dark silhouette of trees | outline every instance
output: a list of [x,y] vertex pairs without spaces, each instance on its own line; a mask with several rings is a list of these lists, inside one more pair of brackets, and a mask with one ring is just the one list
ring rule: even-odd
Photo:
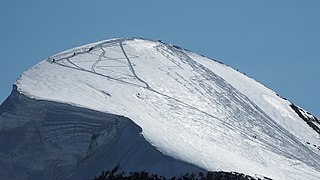
[[[258,179],[258,180],[261,178],[254,178],[250,176],[246,175],[242,173],[232,172],[222,172],[224,171],[210,172],[210,171],[205,174],[203,172],[195,173],[188,173],[181,175],[178,177],[173,177],[169,179],[174,180],[249,180]],[[166,180],[166,177],[154,174],[148,174],[150,173],[144,171],[138,172],[133,172],[127,173],[123,171],[121,172],[117,172],[120,168],[120,164],[117,164],[111,171],[107,170],[108,171],[102,171],[102,172],[99,176],[92,178],[95,180],[116,180],[120,179],[131,180]],[[264,179],[266,179],[270,180],[270,178],[264,177]]]

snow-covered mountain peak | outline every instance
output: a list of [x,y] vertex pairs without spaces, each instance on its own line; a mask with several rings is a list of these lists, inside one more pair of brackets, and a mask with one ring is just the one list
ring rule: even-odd
[[[13,131],[34,121],[35,118],[14,118],[10,113],[17,111],[19,101],[28,101],[26,106],[30,106],[30,100],[39,108],[46,102],[62,104],[70,111],[70,107],[82,108],[99,112],[114,115],[118,118],[110,118],[106,126],[100,117],[88,118],[80,123],[94,125],[77,127],[77,119],[70,123],[62,108],[56,109],[57,104],[48,106],[38,115],[41,123],[36,127],[41,135],[49,136],[52,141],[40,140],[47,147],[54,146],[69,152],[73,152],[80,157],[68,161],[72,166],[67,172],[78,173],[79,162],[87,163],[86,157],[94,157],[104,149],[113,142],[115,137],[125,134],[123,129],[131,123],[138,127],[146,141],[139,140],[140,144],[150,143],[161,154],[190,165],[182,165],[178,170],[197,168],[213,171],[219,170],[240,172],[254,176],[259,175],[277,179],[320,179],[320,145],[319,134],[315,129],[320,127],[317,119],[311,122],[316,127],[310,127],[291,106],[290,102],[277,96],[277,94],[243,74],[223,64],[170,44],[138,38],[126,38],[102,41],[65,51],[40,62],[22,74],[15,84],[16,90],[13,94],[2,106],[0,113],[0,131]],[[146,160],[145,164],[138,162],[142,159],[133,153],[132,157],[127,157],[125,162],[121,156],[118,160],[127,170],[133,167],[170,175],[175,173],[153,165],[153,161]],[[74,144],[72,136],[85,130],[89,132],[85,136],[88,143],[80,143],[78,149],[74,150],[72,146],[65,147],[66,142]],[[55,131],[42,130],[47,122],[54,124]],[[52,106],[55,116],[46,114]],[[102,164],[95,172],[107,166]],[[135,129],[126,132],[140,132]],[[153,153],[149,153],[149,157],[154,157]],[[60,156],[52,156],[52,160]],[[46,167],[40,163],[39,167]],[[64,135],[71,136],[66,139]]]

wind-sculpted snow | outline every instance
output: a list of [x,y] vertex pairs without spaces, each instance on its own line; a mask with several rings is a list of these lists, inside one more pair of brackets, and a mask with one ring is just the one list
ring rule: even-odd
[[[290,103],[278,97],[275,93],[249,78],[229,67],[173,45],[147,40],[133,39],[118,39],[103,41],[70,50],[53,56],[26,71],[16,83],[19,92],[29,97],[41,100],[58,102],[86,108],[114,115],[110,117],[108,123],[104,124],[100,117],[82,116],[78,119],[72,118],[78,112],[72,112],[61,107],[45,110],[49,117],[39,127],[46,136],[42,137],[51,147],[63,147],[71,154],[82,157],[86,161],[87,154],[97,154],[110,150],[106,148],[102,149],[95,146],[99,141],[106,142],[112,141],[116,135],[123,121],[129,121],[118,117],[126,116],[141,128],[143,136],[151,145],[165,155],[187,163],[179,169],[188,169],[190,163],[197,167],[212,171],[220,170],[241,172],[255,176],[264,176],[277,179],[320,179],[320,157],[319,148],[320,144],[318,134],[303,121],[290,107]],[[3,113],[0,123],[2,131],[11,127],[17,128],[22,127],[25,122],[34,121],[24,118],[12,120]],[[134,159],[137,164],[133,167],[142,167],[138,163],[144,159],[133,154],[129,159]],[[86,138],[91,142],[84,145],[82,139]],[[114,165],[114,161],[110,159],[104,163]],[[92,160],[92,162],[99,161],[99,158]],[[156,172],[162,173],[161,167]],[[59,117],[65,117],[62,121]],[[118,161],[124,161],[120,157]],[[149,164],[150,168],[156,168]],[[72,168],[72,172],[78,171]],[[83,149],[80,154],[79,149]]]
[[173,159],[165,156],[153,147],[140,135],[141,129],[129,119],[125,117],[77,107],[66,104],[40,100],[41,101],[28,98],[14,90],[11,96],[5,101],[0,110],[1,129],[0,134],[0,171],[1,179],[91,179],[103,170],[111,168],[119,162],[122,166],[122,170],[129,171],[134,170],[139,171],[144,170],[153,173],[160,173],[166,176],[170,176],[182,174],[188,172],[201,172],[205,171],[188,163]]

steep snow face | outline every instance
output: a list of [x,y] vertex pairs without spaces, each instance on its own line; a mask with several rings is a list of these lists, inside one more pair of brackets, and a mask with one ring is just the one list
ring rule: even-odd
[[141,135],[141,128],[135,124],[129,119],[123,116],[101,112],[50,101],[30,99],[14,90],[11,95],[0,108],[0,116],[1,125],[0,138],[0,173],[1,179],[91,179],[102,172],[102,170],[112,170],[118,163],[121,164],[121,171],[145,171],[171,177],[190,172],[199,172],[204,170],[189,163],[178,160],[164,155],[148,143]]
[[[277,179],[320,179],[320,151],[316,148],[320,146],[319,135],[302,120],[290,107],[290,102],[280,98],[272,91],[248,77],[225,65],[172,45],[159,42],[141,39],[115,39],[95,43],[66,51],[51,57],[39,63],[24,73],[16,82],[18,92],[28,97],[40,100],[59,102],[111,114],[115,114],[127,117],[142,128],[142,133],[146,140],[165,155],[211,171],[221,170],[242,172],[251,175],[261,175]],[[7,122],[2,118],[0,122],[1,131],[13,129],[23,126],[19,120]],[[52,138],[57,135],[52,134]]]

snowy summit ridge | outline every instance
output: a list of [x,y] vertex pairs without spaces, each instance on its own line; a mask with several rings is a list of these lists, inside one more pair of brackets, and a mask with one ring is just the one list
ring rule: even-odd
[[0,107],[0,176],[11,179],[23,177],[29,179],[50,177],[54,179],[79,179],[91,178],[104,170],[113,168],[118,162],[125,171],[146,171],[170,177],[188,172],[211,171],[236,171],[256,177],[267,177],[275,179],[320,179],[320,156],[319,123],[318,119],[284,99],[280,98],[276,93],[241,73],[223,64],[170,44],[138,38],[127,38],[102,41],[65,51],[40,62],[22,74],[15,84],[12,93]]

